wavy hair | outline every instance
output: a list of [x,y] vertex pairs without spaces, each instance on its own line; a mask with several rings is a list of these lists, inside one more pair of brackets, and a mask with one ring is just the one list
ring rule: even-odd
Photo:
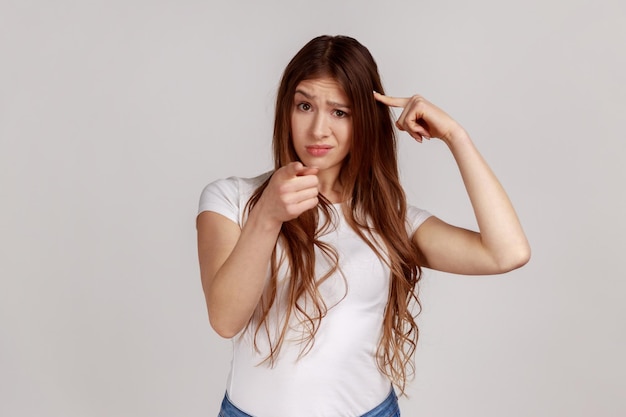
[[[384,314],[382,335],[377,350],[378,367],[404,395],[407,378],[414,373],[413,357],[419,334],[413,315],[421,309],[417,294],[417,284],[421,276],[419,250],[408,235],[405,222],[407,210],[406,198],[399,179],[395,133],[389,108],[373,99],[373,90],[384,94],[376,63],[367,49],[353,38],[342,36],[320,36],[307,43],[291,60],[284,71],[277,95],[273,142],[275,170],[299,159],[294,148],[291,133],[291,117],[296,86],[303,80],[330,77],[342,87],[350,101],[353,126],[353,136],[351,149],[343,164],[340,174],[344,204],[342,210],[348,224],[390,268],[390,282],[388,300]],[[317,210],[306,211],[297,218],[283,224],[279,238],[284,251],[280,260],[276,247],[271,262],[269,283],[249,324],[256,325],[254,340],[262,333],[269,339],[270,351],[266,360],[273,364],[284,341],[292,317],[299,317],[305,333],[301,355],[306,354],[313,345],[315,335],[328,309],[318,290],[320,284],[339,269],[337,252],[318,238],[332,225],[332,207],[329,201],[320,195],[319,207],[324,216],[319,215]],[[280,264],[287,260],[289,278],[285,280],[287,305],[277,333],[271,334],[267,325],[270,310],[276,301]],[[335,266],[316,279],[315,268],[315,247]],[[253,194],[247,205],[248,212],[254,207],[270,180],[271,176]],[[312,301],[313,308],[303,306],[303,299]]]

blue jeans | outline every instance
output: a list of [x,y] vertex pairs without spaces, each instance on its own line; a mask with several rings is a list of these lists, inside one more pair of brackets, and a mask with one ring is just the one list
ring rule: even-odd
[[[392,389],[389,396],[380,404],[373,409],[359,417],[400,417],[400,412],[397,399],[395,393]],[[254,417],[240,410],[231,403],[227,395],[225,394],[218,417]]]

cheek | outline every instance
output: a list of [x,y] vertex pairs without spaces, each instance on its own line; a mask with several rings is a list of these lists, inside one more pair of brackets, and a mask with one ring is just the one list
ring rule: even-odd
[[298,143],[302,142],[303,135],[302,132],[302,128],[300,124],[294,123],[291,127],[291,134],[292,140],[297,147]]
[[341,132],[341,139],[344,144],[348,147],[351,147],[351,145],[353,138],[353,133],[351,124],[346,126],[343,126]]
[[296,116],[292,116],[291,121],[291,130],[292,136],[295,140],[301,138],[306,128],[306,126],[303,119],[299,117]]

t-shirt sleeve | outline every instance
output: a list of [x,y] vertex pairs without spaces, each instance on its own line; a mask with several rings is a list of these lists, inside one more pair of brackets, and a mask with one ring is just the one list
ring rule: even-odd
[[210,211],[215,212],[224,216],[238,224],[240,223],[240,210],[239,187],[238,180],[234,177],[217,180],[207,185],[203,190],[200,197],[198,213],[199,214],[205,211]]
[[409,236],[412,236],[413,234],[425,220],[432,216],[432,214],[425,210],[418,208],[414,206],[408,205],[407,210],[407,231],[409,232]]

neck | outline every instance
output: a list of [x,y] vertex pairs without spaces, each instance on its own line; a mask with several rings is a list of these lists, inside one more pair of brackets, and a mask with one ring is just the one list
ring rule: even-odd
[[321,171],[318,173],[319,185],[319,190],[321,194],[325,197],[332,203],[341,203],[343,198],[343,194],[342,192],[343,188],[342,183],[339,177],[339,172],[333,173],[325,171]]

